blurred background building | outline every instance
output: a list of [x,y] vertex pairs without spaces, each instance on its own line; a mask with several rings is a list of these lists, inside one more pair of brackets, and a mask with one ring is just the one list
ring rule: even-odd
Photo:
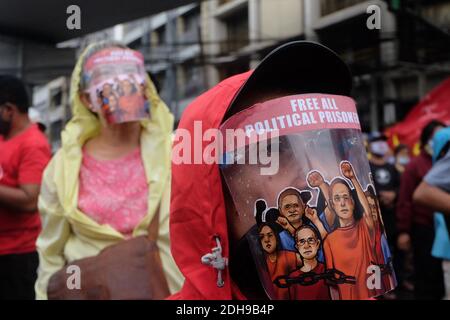
[[[144,54],[147,68],[164,99],[178,120],[186,106],[196,97],[228,76],[254,68],[267,53],[284,42],[304,39],[318,41],[330,47],[343,57],[350,67],[354,77],[354,88],[353,95],[357,102],[363,131],[378,131],[403,119],[410,109],[434,87],[450,75],[450,0],[376,0],[372,1],[350,0],[207,0],[203,1],[182,1],[185,5],[135,20],[113,25],[106,29],[53,45],[43,45],[31,39],[24,40],[19,37],[5,36],[0,37],[0,72],[21,75],[33,90],[33,105],[42,115],[53,144],[58,147],[59,132],[70,115],[68,100],[69,77],[77,56],[88,42],[105,39],[113,39],[121,41]],[[366,11],[371,4],[380,7],[381,28],[372,30],[367,27],[367,19],[372,15]]]

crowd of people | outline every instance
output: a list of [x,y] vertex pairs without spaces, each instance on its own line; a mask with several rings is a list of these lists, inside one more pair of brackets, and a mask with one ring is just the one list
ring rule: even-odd
[[[401,144],[392,149],[383,135],[376,135],[368,139],[368,151],[370,164],[387,235],[393,254],[396,273],[399,284],[397,291],[386,296],[390,298],[411,296],[417,299],[442,299],[446,293],[441,258],[432,255],[432,249],[435,238],[434,211],[428,203],[419,204],[414,201],[413,197],[414,193],[432,167],[433,145],[433,138],[439,130],[444,129],[447,125],[437,120],[432,120],[422,130],[420,137],[420,153],[414,156],[408,146]],[[443,172],[443,175],[450,179],[450,175]]]
[[[93,98],[85,81],[86,64],[93,65],[92,57],[99,53],[127,57],[131,50],[117,43],[105,42],[91,45],[81,54],[72,75],[71,91],[72,117],[62,133],[62,146],[53,156],[44,132],[28,118],[29,99],[24,83],[14,76],[0,76],[0,299],[156,299],[168,297],[175,299],[228,299],[267,298],[256,275],[254,262],[249,258],[250,244],[241,236],[245,233],[229,191],[224,183],[217,164],[170,164],[173,142],[173,117],[149,77],[139,82],[135,74],[126,74],[120,80],[115,76],[102,84]],[[275,223],[268,223],[259,214],[269,215],[264,201],[255,203],[258,244],[265,254],[264,259],[273,284],[315,275],[345,274],[349,282],[329,283],[322,277],[310,285],[277,286],[273,297],[280,299],[368,299],[381,295],[380,299],[442,299],[450,296],[450,247],[448,243],[450,208],[450,133],[445,123],[434,120],[421,129],[420,154],[414,155],[407,145],[391,146],[382,134],[367,135],[367,150],[371,173],[362,185],[352,162],[344,160],[336,165],[338,174],[327,182],[319,170],[311,171],[302,183],[310,189],[287,188],[280,191]],[[328,48],[311,42],[292,42],[275,51],[256,70],[229,78],[194,101],[182,117],[179,128],[193,132],[196,119],[204,122],[203,130],[218,128],[229,112],[269,99],[305,92],[318,92],[350,96],[351,76],[344,62]],[[383,274],[382,289],[367,288],[365,269],[373,264],[394,267],[396,279],[391,271]],[[296,75],[326,69],[329,78],[307,76],[300,79]],[[312,188],[319,194],[316,207],[308,206]],[[76,272],[74,265],[83,269],[81,279],[71,278]],[[305,61],[291,64],[299,54]],[[291,267],[283,271],[278,260]],[[386,293],[396,284],[398,289]]]

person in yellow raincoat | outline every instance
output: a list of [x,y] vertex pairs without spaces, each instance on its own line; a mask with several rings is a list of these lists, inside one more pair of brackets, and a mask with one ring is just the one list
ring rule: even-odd
[[[148,226],[157,210],[159,210],[159,232],[157,240],[163,268],[170,291],[175,292],[181,288],[183,278],[171,256],[169,237],[170,173],[173,118],[166,105],[159,97],[153,84],[147,75],[144,76],[146,102],[150,107],[150,117],[136,121],[110,125],[101,112],[93,112],[92,105],[85,92],[84,69],[89,57],[103,50],[118,48],[128,49],[119,44],[107,42],[90,45],[80,56],[72,75],[70,96],[73,116],[62,133],[62,146],[57,152],[45,170],[38,205],[42,220],[43,228],[37,240],[37,245],[40,261],[35,289],[37,299],[46,299],[48,282],[51,276],[72,261],[83,258],[97,255],[102,249],[129,238],[147,234]],[[142,199],[142,190],[146,191]]]

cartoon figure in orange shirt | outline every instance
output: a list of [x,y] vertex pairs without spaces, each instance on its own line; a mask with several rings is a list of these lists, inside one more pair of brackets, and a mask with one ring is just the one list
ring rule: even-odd
[[[268,223],[262,223],[258,228],[259,236],[261,245],[265,253],[267,266],[271,280],[274,281],[279,276],[286,275],[298,268],[301,261],[299,256],[293,252],[285,250],[277,250],[279,239],[278,235],[276,231],[276,227]],[[289,292],[288,288],[282,288],[275,286],[274,287],[277,299],[289,299]]]
[[[375,238],[375,226],[368,203],[363,190],[354,172],[352,165],[347,161],[343,161],[340,165],[341,172],[344,177],[350,180],[356,191],[357,199],[354,199],[352,190],[347,180],[339,177],[334,178],[330,185],[329,205],[339,218],[339,227],[330,233],[324,240],[324,250],[327,269],[336,269],[342,271],[346,276],[350,276],[356,279],[355,283],[341,283],[331,287],[332,299],[366,299],[377,295],[376,289],[372,289],[367,285],[368,279],[371,274],[368,269],[375,260],[374,254]],[[355,209],[361,206],[362,215]]]
[[134,117],[138,117],[140,109],[144,104],[144,98],[139,92],[135,85],[131,79],[126,79],[121,81],[121,88],[123,92],[123,96],[119,97],[119,105],[123,110],[126,115],[132,118]]
[[377,198],[373,187],[369,185],[365,193],[371,212],[375,227],[375,245],[374,252],[376,260],[375,263],[377,265],[381,268],[382,272],[382,282],[383,288],[382,292],[388,291],[396,286],[396,281],[393,269],[392,257],[390,251],[388,243],[386,238],[382,219]]

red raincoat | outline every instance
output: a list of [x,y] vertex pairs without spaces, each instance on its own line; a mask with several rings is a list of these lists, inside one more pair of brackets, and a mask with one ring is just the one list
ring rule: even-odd
[[[222,257],[229,257],[228,239],[226,213],[220,174],[218,164],[172,164],[172,182],[170,224],[171,250],[174,258],[186,280],[180,292],[173,295],[169,299],[194,299],[198,300],[211,299],[219,300],[226,299],[245,299],[231,279],[227,267],[222,273],[224,284],[220,289],[217,285],[218,271],[212,267],[201,263],[201,256],[211,252],[217,245],[214,237],[219,236],[222,248]],[[191,158],[194,159],[194,133],[194,121],[201,121],[202,128],[201,135],[209,128],[219,128],[226,111],[240,88],[250,76],[251,72],[247,72],[227,79],[203,94],[190,104],[184,113],[179,125],[178,129],[188,130],[191,135]],[[203,142],[202,150],[211,142]]]

